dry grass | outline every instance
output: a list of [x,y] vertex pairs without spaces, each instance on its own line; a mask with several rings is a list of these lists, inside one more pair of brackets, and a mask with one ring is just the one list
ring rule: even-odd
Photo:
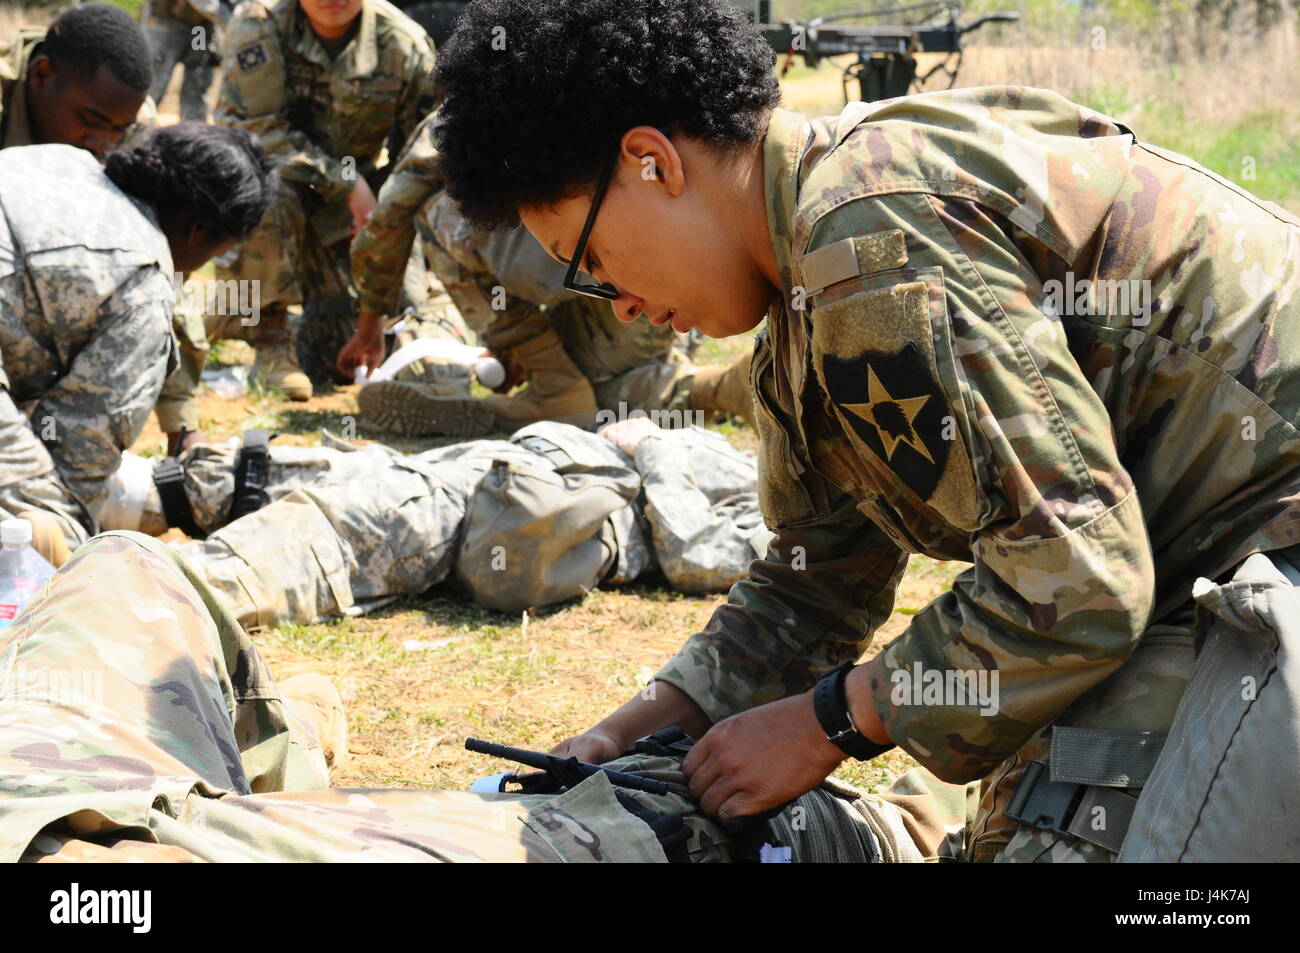
[[[1225,33],[1207,39],[1205,52],[1193,52],[1186,42],[1178,60],[1112,33],[1107,35],[1044,44],[1017,39],[1008,29],[1005,45],[989,46],[973,41],[967,51],[956,82],[957,87],[1005,84],[1046,87],[1126,123],[1140,138],[1185,154],[1264,198],[1300,213],[1300,41],[1295,30],[1279,28],[1256,40]],[[785,83],[784,104],[813,116],[837,113],[843,104],[840,75],[845,59],[813,71],[800,66],[792,70]],[[922,55],[919,72],[924,72],[938,57]]]

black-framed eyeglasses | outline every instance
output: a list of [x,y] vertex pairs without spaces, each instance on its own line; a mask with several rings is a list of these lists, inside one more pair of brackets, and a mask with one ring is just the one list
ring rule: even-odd
[[588,296],[608,300],[615,300],[620,296],[620,291],[609,283],[578,284],[577,277],[580,262],[585,252],[589,236],[611,180],[619,154],[617,147],[604,165],[598,179],[589,213],[579,237],[576,247],[572,254],[562,286],[567,290]]

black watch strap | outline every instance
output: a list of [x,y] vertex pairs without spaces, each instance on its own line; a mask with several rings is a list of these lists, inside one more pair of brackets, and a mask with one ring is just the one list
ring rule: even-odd
[[819,680],[813,691],[814,712],[826,737],[848,755],[858,760],[867,761],[893,748],[894,744],[880,745],[875,743],[858,732],[852,720],[847,702],[846,681],[848,674],[854,666],[854,662],[845,662],[828,673]]

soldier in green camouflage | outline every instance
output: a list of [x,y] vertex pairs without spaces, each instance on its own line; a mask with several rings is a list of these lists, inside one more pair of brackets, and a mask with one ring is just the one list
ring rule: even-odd
[[[432,105],[427,76],[434,62],[433,46],[421,28],[383,0],[350,0],[341,7],[315,0],[247,0],[231,20],[227,43],[229,60],[214,121],[258,135],[276,172],[279,194],[261,229],[219,266],[218,278],[257,282],[260,316],[251,326],[244,319],[209,322],[210,337],[246,337],[258,350],[255,376],[297,401],[311,397],[311,383],[299,368],[290,344],[288,306],[301,302],[305,311],[298,341],[314,377],[333,367],[337,349],[355,326],[353,295],[349,278],[348,241],[373,210],[381,172],[377,169],[386,147],[395,156]],[[336,341],[328,354],[316,354],[333,333]]]
[[[494,233],[470,227],[443,191],[432,131],[437,113],[430,115],[412,137],[380,193],[376,210],[352,243],[351,260],[360,303],[358,330],[339,355],[339,370],[349,378],[360,364],[375,369],[384,359],[383,319],[396,311],[409,255],[418,235],[421,254],[482,345],[514,367],[529,386],[520,394],[482,399],[433,393],[417,384],[398,381],[364,389],[359,408],[373,423],[408,434],[479,436],[495,429],[509,431],[535,420],[553,420],[590,427],[601,408],[617,414],[622,409],[723,412],[749,419],[750,404],[745,371],[747,358],[729,367],[695,367],[669,326],[621,325],[601,302],[563,291],[564,272],[522,227]],[[502,390],[518,382],[508,379]]]
[[596,775],[559,793],[496,793],[328,788],[329,776],[346,754],[346,728],[339,694],[319,675],[297,676],[277,685],[256,647],[201,579],[169,548],[138,533],[107,533],[83,546],[0,638],[0,861],[635,862],[720,862],[744,860],[912,862],[953,857],[961,842],[954,838],[973,806],[964,789],[905,774],[887,795],[865,794],[841,783],[828,783],[799,798],[768,823],[736,837],[700,812],[679,766],[689,743],[672,735],[648,740],[609,766],[668,784],[667,795],[627,791]]
[[[1089,830],[1087,812],[1052,819],[1042,831],[1020,810],[1050,782],[1121,813],[1148,774],[1195,664],[1193,582],[1225,578],[1252,553],[1275,553],[1300,541],[1300,377],[1291,358],[1300,341],[1300,221],[1180,156],[1147,144],[1120,123],[1041,89],[965,89],[848,106],[840,116],[813,122],[778,108],[771,51],[736,11],[716,1],[550,3],[480,0],[440,54],[438,143],[448,190],[474,223],[507,223],[517,215],[557,259],[581,261],[617,314],[725,337],[767,319],[752,363],[761,441],[760,500],[777,540],[706,626],[660,672],[654,701],[639,697],[558,750],[595,760],[668,723],[704,737],[683,765],[706,812],[725,818],[769,808],[814,785],[852,751],[863,758],[897,744],[946,781],[984,780],[981,807],[967,847],[975,860],[1112,860],[1124,824]],[[882,653],[849,670],[890,610],[909,552],[974,564]],[[491,51],[493,29],[511,38],[504,53]]]
[[149,0],[149,14],[145,27],[153,57],[153,77],[150,94],[156,103],[162,100],[176,66],[181,65],[183,73],[179,95],[181,121],[206,121],[208,117],[206,97],[214,76],[214,69],[220,62],[217,27],[229,19],[234,5],[227,0]]
[[73,548],[98,530],[97,519],[125,450],[136,440],[175,359],[171,309],[174,272],[190,272],[252,230],[269,202],[268,176],[251,138],[244,134],[192,123],[154,130],[130,146],[113,151],[102,169],[89,152],[59,143],[0,151],[0,450],[0,513],[6,518],[34,513],[33,522],[52,519],[62,540]]

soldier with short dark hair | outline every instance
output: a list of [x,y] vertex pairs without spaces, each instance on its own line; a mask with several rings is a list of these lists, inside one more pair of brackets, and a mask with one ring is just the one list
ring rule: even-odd
[[[777,539],[706,625],[658,674],[654,698],[638,697],[558,750],[597,761],[667,723],[703,737],[684,764],[705,810],[725,819],[764,810],[816,784],[848,756],[867,759],[897,744],[945,781],[983,780],[983,803],[968,846],[975,860],[1113,860],[1147,781],[1158,788],[1135,811],[1178,808],[1195,823],[1222,808],[1218,855],[1295,856],[1298,770],[1252,758],[1200,760],[1177,797],[1168,790],[1215,733],[1212,714],[1243,711],[1242,685],[1216,685],[1205,720],[1178,708],[1188,685],[1216,675],[1197,661],[1197,644],[1269,645],[1267,615],[1234,615],[1222,590],[1248,592],[1266,563],[1284,591],[1300,528],[1300,221],[1181,156],[1147,144],[1122,124],[1046,90],[996,87],[945,91],[846,107],[839,116],[811,121],[779,107],[772,50],[737,8],[720,0],[475,0],[439,56],[437,144],[449,192],[473,223],[525,225],[570,272],[569,286],[608,300],[617,316],[721,337],[761,328],[751,369],[760,437],[760,503]],[[882,652],[855,667],[874,631],[887,619],[910,552],[974,563]],[[1277,711],[1240,724],[1276,726],[1282,750],[1294,750],[1300,723],[1283,690]],[[1224,807],[1211,781],[1228,773],[1252,799]],[[1045,821],[1037,808],[1053,791],[1066,807]]]
[[[104,3],[79,4],[63,12],[47,30],[23,30],[0,59],[0,148],[45,143],[64,143],[84,148],[100,157],[116,146],[145,110],[150,81],[148,44],[138,24],[120,9]],[[153,116],[151,105],[145,114]]]

